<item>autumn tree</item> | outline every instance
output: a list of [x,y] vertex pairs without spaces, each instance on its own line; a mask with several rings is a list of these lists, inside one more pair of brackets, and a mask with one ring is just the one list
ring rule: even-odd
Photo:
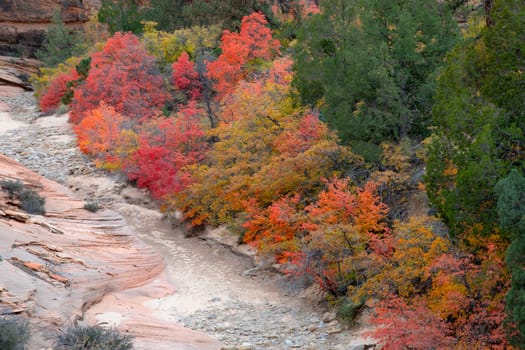
[[78,146],[82,152],[93,157],[97,166],[113,170],[120,169],[123,160],[116,151],[119,146],[120,136],[123,130],[126,118],[120,114],[112,107],[103,103],[97,108],[89,111],[81,122],[74,127],[77,137]]
[[408,303],[403,299],[394,295],[389,295],[375,307],[374,314],[371,318],[371,323],[378,327],[371,331],[367,334],[379,340],[383,349],[443,349],[453,349],[456,342],[454,338],[448,335],[448,331],[446,323],[431,311],[423,300],[419,298],[413,299],[411,303]]
[[272,38],[271,30],[267,26],[267,21],[261,13],[254,12],[254,13],[243,18],[239,33],[225,30],[223,34],[221,47],[222,51],[221,55],[215,61],[208,63],[207,67],[208,71],[207,76],[215,81],[214,87],[218,94],[218,98],[221,99],[227,94],[233,92],[236,83],[247,77],[250,72],[257,67],[258,61],[270,61],[279,50],[279,42]]
[[201,96],[202,86],[200,81],[200,77],[199,73],[195,70],[195,64],[189,59],[189,55],[185,52],[183,52],[172,66],[172,80],[174,85],[177,89],[185,94],[187,99],[192,100],[196,100]]
[[39,107],[42,112],[48,113],[53,111],[57,109],[60,104],[64,102],[64,98],[70,93],[73,88],[72,84],[76,82],[80,77],[75,68],[73,68],[67,73],[61,73],[54,77],[49,83],[45,91],[39,98]]
[[133,119],[145,120],[158,114],[164,105],[168,97],[163,80],[157,69],[154,57],[147,53],[137,37],[129,33],[125,34],[117,33],[108,40],[101,51],[92,54],[91,68],[85,81],[74,90],[70,120],[74,123],[79,123],[84,117],[84,112],[97,108],[101,101],[112,107],[118,112]]
[[154,198],[163,198],[174,195],[187,187],[191,182],[191,176],[182,169],[200,161],[204,157],[207,147],[204,131],[201,127],[201,116],[203,111],[197,108],[196,103],[192,102],[187,106],[182,107],[175,117],[167,117],[155,118],[146,122],[140,127],[138,148],[126,165],[125,171],[130,179],[136,181],[138,186],[147,188]]
[[[251,197],[256,199],[259,205],[264,208],[282,195],[300,192],[311,196],[322,189],[322,177],[329,178],[335,173],[340,174],[351,164],[359,160],[346,149],[338,145],[336,139],[315,115],[294,107],[288,95],[291,71],[281,62],[274,62],[274,67],[254,81],[244,81],[239,84],[235,93],[228,97],[229,103],[224,105],[220,115],[221,124],[210,132],[210,136],[216,136],[217,140],[202,164],[191,170],[196,181],[175,200],[175,206],[182,209],[195,224],[204,221],[216,224],[236,222],[238,215],[244,211],[243,202]],[[299,144],[286,143],[286,137],[298,140]]]

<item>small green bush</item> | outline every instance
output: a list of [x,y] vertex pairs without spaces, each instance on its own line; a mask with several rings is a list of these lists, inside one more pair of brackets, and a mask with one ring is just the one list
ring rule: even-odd
[[83,207],[84,209],[89,211],[92,212],[97,212],[100,208],[100,206],[95,202],[87,202]]
[[356,303],[346,298],[343,299],[339,305],[337,309],[337,314],[338,318],[345,322],[349,324],[353,323],[354,320],[358,314],[363,308],[364,302]]
[[0,318],[0,349],[5,350],[21,350],[25,349],[30,336],[29,327],[27,322],[14,319],[8,319]]
[[7,191],[8,195],[12,198],[16,197],[20,201],[20,205],[23,210],[29,213],[33,214],[37,214],[44,215],[45,211],[44,204],[45,206],[45,199],[40,196],[36,191],[26,188],[22,182],[18,181],[5,180],[0,182],[0,185],[4,191]]
[[9,180],[5,180],[0,182],[0,185],[4,191],[8,191],[7,192],[10,197],[14,197],[14,196],[19,194],[24,188],[24,187],[23,183],[18,180],[16,181]]
[[73,326],[75,327],[70,327],[64,332],[58,334],[57,341],[57,350],[126,350],[133,349],[132,337],[127,335],[121,335],[116,329],[106,329],[96,326]]
[[21,208],[25,211],[29,213],[34,214],[45,215],[45,210],[44,206],[45,204],[45,199],[41,197],[38,193],[30,189],[24,189],[19,195],[18,197],[21,203]]

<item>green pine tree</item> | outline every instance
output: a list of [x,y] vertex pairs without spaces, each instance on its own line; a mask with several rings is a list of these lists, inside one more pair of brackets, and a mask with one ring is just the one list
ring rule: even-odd
[[499,194],[497,205],[497,209],[501,228],[509,232],[511,239],[511,243],[507,250],[506,259],[507,264],[511,272],[511,288],[507,294],[506,299],[506,307],[508,314],[508,324],[510,327],[511,343],[521,349],[525,348],[525,235],[525,178],[516,169],[512,169],[508,176],[499,181],[495,189]]
[[53,67],[63,62],[69,57],[83,54],[86,49],[83,38],[82,32],[78,31],[71,31],[67,28],[62,20],[59,12],[54,12],[52,19],[53,25],[48,29],[42,48],[36,52],[35,56],[43,62],[47,67]]
[[437,0],[385,0],[369,1],[323,0],[321,4],[322,12],[305,20],[299,32],[296,48],[296,77],[294,83],[300,94],[301,101],[313,105],[319,105],[324,119],[336,130],[344,141],[358,148],[362,145],[377,145],[386,140],[397,140],[408,135],[426,136],[434,90],[435,73],[447,51],[453,46],[456,33],[456,25],[447,6],[443,6]]

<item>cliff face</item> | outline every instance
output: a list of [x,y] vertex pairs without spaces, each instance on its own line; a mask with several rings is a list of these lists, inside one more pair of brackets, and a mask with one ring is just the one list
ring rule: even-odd
[[45,31],[50,24],[54,12],[57,11],[61,13],[63,21],[69,26],[78,26],[85,22],[89,19],[89,15],[100,6],[100,0],[0,0],[0,55],[22,55],[28,57],[33,55],[35,51],[39,48],[44,39],[44,35]]

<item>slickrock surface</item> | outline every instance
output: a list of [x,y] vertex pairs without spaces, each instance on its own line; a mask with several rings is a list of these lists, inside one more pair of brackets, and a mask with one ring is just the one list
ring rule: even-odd
[[[168,321],[155,318],[153,310],[142,304],[172,294],[176,291],[161,276],[165,266],[162,256],[130,234],[125,222],[120,215],[110,210],[103,210],[93,213],[83,209],[85,202],[65,187],[43,178],[4,156],[0,155],[0,180],[19,180],[46,198],[46,216],[29,215],[21,212],[4,191],[0,192],[0,254],[4,260],[0,263],[0,308],[3,314],[20,314],[30,317],[35,336],[32,345],[34,349],[50,345],[48,338],[53,336],[52,331],[83,317],[87,310],[105,298],[118,300],[124,296],[126,305],[125,322],[120,323],[119,329],[136,337],[137,349],[219,349],[220,345],[216,340]],[[104,312],[113,311],[109,305]]]

